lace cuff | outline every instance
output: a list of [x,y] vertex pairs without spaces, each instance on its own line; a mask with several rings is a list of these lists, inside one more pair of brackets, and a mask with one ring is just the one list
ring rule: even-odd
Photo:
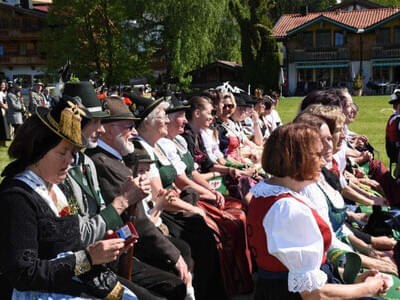
[[288,280],[288,291],[296,293],[296,292],[300,293],[304,291],[308,291],[310,292],[316,289],[321,289],[325,284],[327,280],[327,274],[319,269],[303,273],[300,273],[289,271]]
[[81,250],[77,252],[75,252],[76,263],[74,271],[76,276],[78,276],[89,271],[90,270],[92,265],[89,257],[85,250]]

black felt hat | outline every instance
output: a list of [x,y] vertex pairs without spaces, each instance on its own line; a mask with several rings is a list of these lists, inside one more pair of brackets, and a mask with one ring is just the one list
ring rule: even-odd
[[165,101],[169,102],[169,106],[167,110],[166,111],[167,114],[172,113],[179,111],[185,111],[190,108],[190,105],[188,101],[186,100],[179,100],[175,95],[170,92],[167,92],[164,97]]
[[102,122],[105,123],[112,122],[116,121],[129,120],[137,121],[138,119],[131,111],[127,104],[119,97],[107,97],[109,98],[105,98],[103,102],[103,106],[104,112],[108,114],[108,116],[103,118],[102,117]]
[[135,116],[137,120],[136,122],[138,126],[158,105],[164,101],[164,98],[159,98],[161,99],[154,100],[150,98],[141,97],[138,93],[134,92],[130,94],[129,93],[128,97],[132,102],[133,103],[130,107],[131,110]]
[[81,82],[67,82],[64,87],[63,95],[67,95],[71,97],[79,97],[82,103],[90,112],[93,117],[98,118],[104,118],[110,116],[102,110],[102,105],[100,100],[95,93],[93,85],[88,81],[83,81]]
[[242,96],[245,100],[250,106],[255,105],[256,105],[259,100],[255,97],[247,94],[242,94]]
[[248,95],[247,94],[243,94],[235,93],[234,95],[236,104],[239,108],[239,106],[244,107],[250,107],[253,105],[246,101]]
[[87,145],[87,141],[81,133],[81,123],[83,118],[90,119],[92,118],[91,114],[78,100],[68,96],[63,96],[53,109],[50,110],[44,107],[38,106],[36,109],[36,113],[40,120],[52,131],[60,137],[78,147],[84,147]]

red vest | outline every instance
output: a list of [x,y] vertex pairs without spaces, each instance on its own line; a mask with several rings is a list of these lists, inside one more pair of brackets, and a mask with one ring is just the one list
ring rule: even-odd
[[[273,204],[282,198],[291,198],[307,206],[303,201],[288,193],[285,193],[278,196],[263,197],[253,198],[249,205],[247,218],[248,222],[247,227],[247,232],[251,250],[256,260],[258,266],[266,271],[279,272],[289,270],[276,258],[268,253],[266,233],[263,226],[263,219]],[[331,244],[331,240],[332,238],[330,228],[314,209],[310,208],[320,230],[324,243],[324,253],[321,265],[325,263],[326,259],[326,252]]]

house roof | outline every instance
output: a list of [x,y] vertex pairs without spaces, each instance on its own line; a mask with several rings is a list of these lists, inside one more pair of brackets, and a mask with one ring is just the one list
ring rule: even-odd
[[235,62],[220,60],[218,60],[214,62],[203,66],[197,69],[191,71],[185,74],[185,75],[190,74],[192,74],[200,72],[218,65],[228,69],[235,69],[240,70],[242,67],[243,66]]
[[47,18],[47,12],[39,10],[33,9],[27,9],[19,6],[9,5],[11,4],[0,3],[0,9],[2,8],[10,10],[13,10],[18,13],[23,14],[33,15],[38,17]]
[[49,11],[50,7],[49,5],[36,5],[36,3],[33,7],[33,9],[38,10],[44,12],[48,13],[47,12]]
[[345,11],[339,10],[333,11],[317,12],[309,13],[305,15],[299,14],[287,14],[282,16],[275,25],[273,29],[273,35],[276,37],[285,37],[294,33],[320,20],[324,20],[354,31],[367,30],[374,28],[378,24],[388,21],[400,14],[400,8],[378,8],[376,9]]

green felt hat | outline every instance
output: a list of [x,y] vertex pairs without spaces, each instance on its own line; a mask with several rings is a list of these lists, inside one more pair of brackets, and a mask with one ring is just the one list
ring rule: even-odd
[[130,120],[137,121],[138,119],[131,111],[126,103],[119,97],[108,97],[104,99],[103,106],[103,110],[109,115],[106,117],[102,118],[103,123],[105,123],[117,121]]
[[90,112],[94,118],[104,118],[110,116],[105,112],[103,111],[101,102],[98,98],[91,83],[87,81],[83,81],[79,82],[67,82],[64,87],[63,95],[67,95],[71,97],[79,97],[82,103]]
[[190,108],[190,105],[188,101],[186,100],[180,100],[173,94],[169,92],[168,91],[164,97],[164,98],[169,104],[169,106],[167,110],[166,111],[167,114],[173,113],[179,111],[185,111]]
[[137,119],[136,124],[139,125],[156,107],[164,101],[165,101],[164,98],[160,98],[156,100],[150,99],[152,98],[147,98],[143,97],[136,93],[132,93],[128,96],[132,103],[133,103],[130,107],[130,108]]

